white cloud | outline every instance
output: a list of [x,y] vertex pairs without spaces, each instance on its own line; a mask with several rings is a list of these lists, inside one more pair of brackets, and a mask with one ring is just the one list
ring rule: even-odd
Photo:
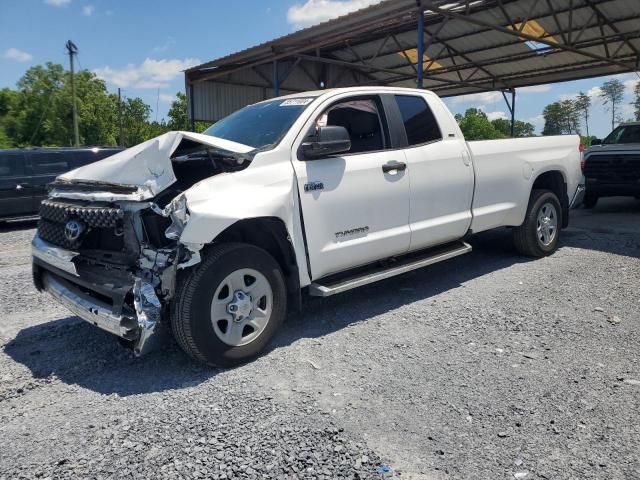
[[491,121],[498,119],[504,119],[508,118],[506,112],[502,111],[495,111],[493,112],[486,112],[484,113],[488,116],[486,117]]
[[44,0],[45,3],[52,6],[56,7],[60,7],[68,5],[71,1],[72,0]]
[[544,93],[549,91],[552,89],[552,85],[548,84],[544,84],[546,85],[538,85],[520,88],[517,89],[517,93]]
[[25,62],[30,60],[34,57],[30,53],[14,48],[10,48],[5,51],[3,56],[4,58],[21,62]]
[[164,43],[153,48],[153,52],[164,52],[174,45],[175,45],[176,41],[174,37],[169,36]]
[[[594,86],[587,91],[585,94],[591,98],[592,103],[598,102],[600,100],[600,96],[602,92],[601,88],[597,86]],[[558,96],[560,101],[570,100],[574,100],[578,96],[578,92],[571,93],[563,93]]]
[[168,103],[171,103],[176,100],[176,96],[171,94],[161,93],[159,96],[160,101]]
[[526,117],[523,121],[533,124],[535,126],[539,127],[543,126],[544,122],[544,117],[541,113],[539,115],[527,118]]
[[602,92],[601,88],[597,86],[594,86],[586,92],[587,95],[592,98],[592,100],[599,98]]
[[289,8],[287,15],[288,22],[298,28],[306,27],[344,15],[380,2],[382,0],[307,0],[302,4],[296,4]]
[[95,7],[92,5],[86,5],[82,7],[82,14],[85,16],[92,16],[95,10]]
[[636,78],[634,79],[630,79],[623,82],[625,87],[625,93],[629,95],[634,95],[634,89],[637,83],[640,82],[640,79]]
[[198,59],[193,58],[179,59],[166,59],[158,60],[147,58],[139,65],[129,64],[125,67],[120,69],[115,69],[107,66],[93,70],[98,77],[115,86],[124,88],[129,87],[145,89],[150,88],[167,88],[170,82],[176,78],[184,70],[202,62]]
[[457,96],[453,98],[453,104],[475,103],[474,104],[486,105],[498,102],[503,100],[502,93],[493,91],[491,92],[484,92],[473,94]]

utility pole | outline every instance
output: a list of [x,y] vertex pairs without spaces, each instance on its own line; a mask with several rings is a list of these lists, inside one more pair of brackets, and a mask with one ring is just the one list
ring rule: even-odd
[[118,88],[118,114],[119,136],[119,140],[118,145],[121,147],[125,146],[124,145],[123,120],[122,113],[121,90],[122,89]]
[[76,45],[69,39],[65,46],[68,52],[70,60],[70,72],[71,78],[72,100],[73,123],[74,133],[74,144],[76,147],[79,146],[79,134],[78,125],[77,110],[76,97],[74,73],[74,55],[77,55],[78,49]]

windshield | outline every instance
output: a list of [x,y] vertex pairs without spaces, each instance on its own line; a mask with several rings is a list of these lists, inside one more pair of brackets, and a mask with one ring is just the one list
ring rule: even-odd
[[627,144],[640,143],[640,125],[623,125],[616,128],[612,133],[607,136],[603,142],[603,144]]
[[304,110],[314,99],[313,97],[279,99],[252,105],[245,107],[222,119],[207,129],[204,134],[232,141],[264,150],[274,146],[279,142],[291,126]]

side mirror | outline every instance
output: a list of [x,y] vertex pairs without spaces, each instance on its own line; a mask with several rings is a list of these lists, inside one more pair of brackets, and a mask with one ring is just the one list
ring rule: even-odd
[[309,137],[301,146],[303,155],[306,160],[314,160],[336,154],[347,152],[351,149],[351,143],[348,131],[343,126],[327,126],[323,127],[318,127],[316,134]]
[[597,145],[601,145],[602,143],[602,139],[598,139],[596,138],[591,140],[591,146]]

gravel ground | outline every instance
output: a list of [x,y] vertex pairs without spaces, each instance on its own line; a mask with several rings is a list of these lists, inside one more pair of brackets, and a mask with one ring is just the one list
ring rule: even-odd
[[34,232],[34,223],[14,223],[0,229],[0,478],[331,478],[378,478],[374,468],[383,462],[391,465],[400,478],[419,479],[577,478],[640,479],[640,295],[640,202],[626,199],[603,200],[594,211],[574,210],[572,225],[563,235],[560,250],[550,258],[530,262],[514,254],[507,230],[489,232],[472,239],[473,254],[329,299],[306,302],[304,315],[291,317],[269,352],[248,365],[229,370],[208,370],[189,361],[173,343],[141,359],[132,358],[112,337],[79,320],[31,287],[28,243]]

